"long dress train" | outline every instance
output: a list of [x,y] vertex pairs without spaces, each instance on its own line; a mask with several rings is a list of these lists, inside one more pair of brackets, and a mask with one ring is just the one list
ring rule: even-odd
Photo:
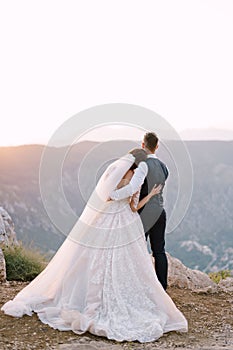
[[72,235],[68,236],[53,258],[44,270],[12,300],[3,305],[2,309],[6,314],[21,318],[24,314],[31,315],[34,310],[42,322],[62,331],[71,330],[79,335],[87,331],[95,334],[119,341],[131,341],[148,342],[156,340],[168,331],[187,332],[187,322],[184,316],[177,308],[172,300],[164,290],[156,277],[151,257],[148,253],[141,220],[139,214],[131,210],[127,199],[107,202],[104,209],[99,213],[94,226],[94,231],[101,228],[101,239],[98,233],[92,236],[91,244],[75,240]]

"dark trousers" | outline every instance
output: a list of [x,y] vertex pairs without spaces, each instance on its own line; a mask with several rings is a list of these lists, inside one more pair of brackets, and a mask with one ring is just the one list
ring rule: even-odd
[[158,279],[166,291],[167,285],[168,264],[165,249],[165,239],[166,217],[166,213],[164,209],[163,210],[161,214],[156,222],[145,234],[147,240],[148,236],[149,236],[152,253],[155,260],[155,269]]

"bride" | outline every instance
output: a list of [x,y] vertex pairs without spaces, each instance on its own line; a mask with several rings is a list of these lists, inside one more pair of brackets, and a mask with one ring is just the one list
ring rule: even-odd
[[14,299],[5,303],[1,309],[6,314],[15,317],[21,317],[25,314],[31,316],[34,311],[43,323],[62,331],[71,330],[79,335],[88,331],[93,334],[106,337],[118,341],[129,341],[150,342],[156,340],[166,332],[173,331],[187,332],[187,322],[184,316],[177,308],[157,279],[151,257],[148,253],[142,223],[137,210],[141,207],[154,195],[159,193],[161,187],[154,188],[148,196],[138,203],[139,191],[130,198],[112,201],[110,197],[114,191],[130,183],[136,177],[143,183],[147,171],[145,162],[146,154],[138,150],[122,157],[110,164],[101,177],[83,212],[66,239],[45,269],[29,284],[16,295]]

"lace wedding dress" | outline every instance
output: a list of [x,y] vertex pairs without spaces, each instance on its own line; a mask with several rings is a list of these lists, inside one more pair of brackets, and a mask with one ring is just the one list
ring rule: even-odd
[[[75,225],[70,234],[44,270],[12,300],[4,304],[2,310],[7,314],[18,318],[25,314],[30,315],[35,312],[43,323],[62,331],[71,330],[79,335],[88,331],[94,334],[118,341],[131,341],[148,342],[156,340],[166,332],[173,331],[187,332],[187,321],[164,290],[156,277],[151,257],[148,253],[141,220],[139,214],[131,211],[128,198],[124,200],[104,202],[101,208],[86,229]],[[90,219],[89,212],[85,219]],[[78,230],[83,234],[77,235]]]

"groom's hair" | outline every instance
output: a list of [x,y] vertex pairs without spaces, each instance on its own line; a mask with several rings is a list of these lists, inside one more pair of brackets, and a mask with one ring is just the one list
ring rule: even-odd
[[145,147],[151,151],[152,152],[154,152],[157,146],[158,142],[159,139],[158,139],[157,135],[153,132],[147,132],[144,136],[143,142],[144,142]]
[[145,161],[147,158],[147,153],[141,148],[135,148],[128,152],[131,154],[135,157],[135,161],[133,165],[132,164],[133,169],[132,170],[136,168],[139,164],[141,161]]

